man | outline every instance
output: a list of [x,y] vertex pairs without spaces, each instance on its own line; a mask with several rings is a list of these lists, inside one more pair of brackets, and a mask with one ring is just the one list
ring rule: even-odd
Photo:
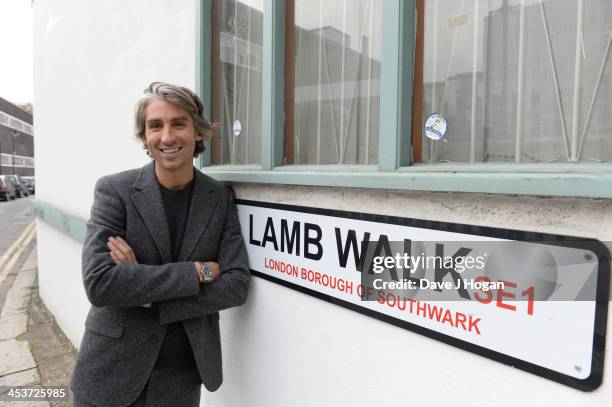
[[231,190],[194,169],[192,162],[204,148],[204,140],[213,128],[203,117],[203,106],[198,96],[186,88],[155,82],[149,86],[136,108],[136,134],[154,161],[144,167],[101,178],[95,186],[94,201],[83,250],[83,280],[86,293],[92,305],[85,323],[86,328],[71,383],[76,406],[199,406],[201,383],[210,391],[217,390],[222,381],[219,310],[243,304],[246,300],[250,276],[245,247]]

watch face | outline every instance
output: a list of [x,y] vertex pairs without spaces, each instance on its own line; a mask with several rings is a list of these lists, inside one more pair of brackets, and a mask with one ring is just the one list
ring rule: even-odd
[[213,274],[210,266],[204,263],[202,263],[202,271],[206,279],[211,278]]

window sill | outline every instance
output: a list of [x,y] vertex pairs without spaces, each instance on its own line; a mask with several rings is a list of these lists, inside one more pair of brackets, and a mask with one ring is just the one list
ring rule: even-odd
[[423,164],[399,169],[395,172],[377,172],[371,167],[357,171],[355,167],[343,168],[342,170],[317,167],[310,169],[303,167],[278,167],[271,171],[263,171],[259,168],[213,167],[203,168],[203,172],[219,181],[316,186],[385,189],[398,189],[422,191],[485,193],[572,197],[612,198],[612,172],[607,166],[597,165],[588,165],[560,164],[544,168],[528,164],[522,165],[509,164],[477,165],[431,165]]
[[400,172],[434,172],[438,173],[443,172],[453,173],[457,172],[474,173],[497,173],[501,172],[510,173],[521,173],[544,174],[554,173],[559,174],[583,174],[587,173],[604,174],[612,174],[612,165],[605,163],[504,163],[436,163],[435,164],[423,163],[414,164],[409,167],[403,167],[398,170]]

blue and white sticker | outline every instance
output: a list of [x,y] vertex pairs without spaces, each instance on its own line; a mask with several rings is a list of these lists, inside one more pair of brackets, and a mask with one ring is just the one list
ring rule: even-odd
[[438,141],[443,141],[447,131],[448,126],[447,121],[443,116],[438,113],[433,113],[428,116],[425,122],[424,128],[426,137],[433,140]]
[[232,131],[234,136],[236,136],[236,137],[240,136],[242,128],[240,120],[239,121],[238,119],[234,121]]

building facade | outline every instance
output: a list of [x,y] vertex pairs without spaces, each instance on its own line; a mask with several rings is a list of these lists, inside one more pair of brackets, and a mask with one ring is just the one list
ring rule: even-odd
[[31,113],[26,111],[4,99],[0,97],[0,174],[13,174],[23,176],[34,176],[34,152],[33,125],[33,118]]
[[[196,165],[204,173],[232,185],[240,202],[241,221],[254,275],[247,305],[221,313],[225,384],[215,393],[203,395],[202,406],[267,406],[474,405],[600,406],[612,402],[607,334],[612,207],[610,42],[611,3],[606,0],[425,0],[232,0],[97,2],[35,0],[35,74],[36,148],[39,280],[41,297],[73,343],[79,345],[88,307],[81,280],[81,248],[96,180],[101,176],[146,164],[149,160],[133,133],[133,105],[151,81],[165,81],[195,88],[206,102],[206,116],[218,124],[218,130]],[[359,242],[392,240],[396,230],[423,244],[455,240],[498,239],[562,248],[562,257],[591,246],[584,258],[597,263],[587,285],[598,294],[579,301],[537,302],[508,303],[504,294],[486,305],[454,302],[456,298],[416,304],[413,316],[386,300],[366,302],[346,297],[348,282],[358,288]],[[428,139],[424,126],[433,112],[448,120],[445,141]],[[451,325],[441,316],[422,322],[433,306],[460,309]],[[532,256],[517,255],[509,263],[515,278],[533,262]],[[555,255],[556,274],[584,269]],[[68,176],[78,187],[57,193],[56,180]],[[338,252],[339,266],[325,256]],[[511,296],[532,294],[525,286]],[[503,312],[524,308],[522,315]],[[551,258],[535,255],[544,265]]]

